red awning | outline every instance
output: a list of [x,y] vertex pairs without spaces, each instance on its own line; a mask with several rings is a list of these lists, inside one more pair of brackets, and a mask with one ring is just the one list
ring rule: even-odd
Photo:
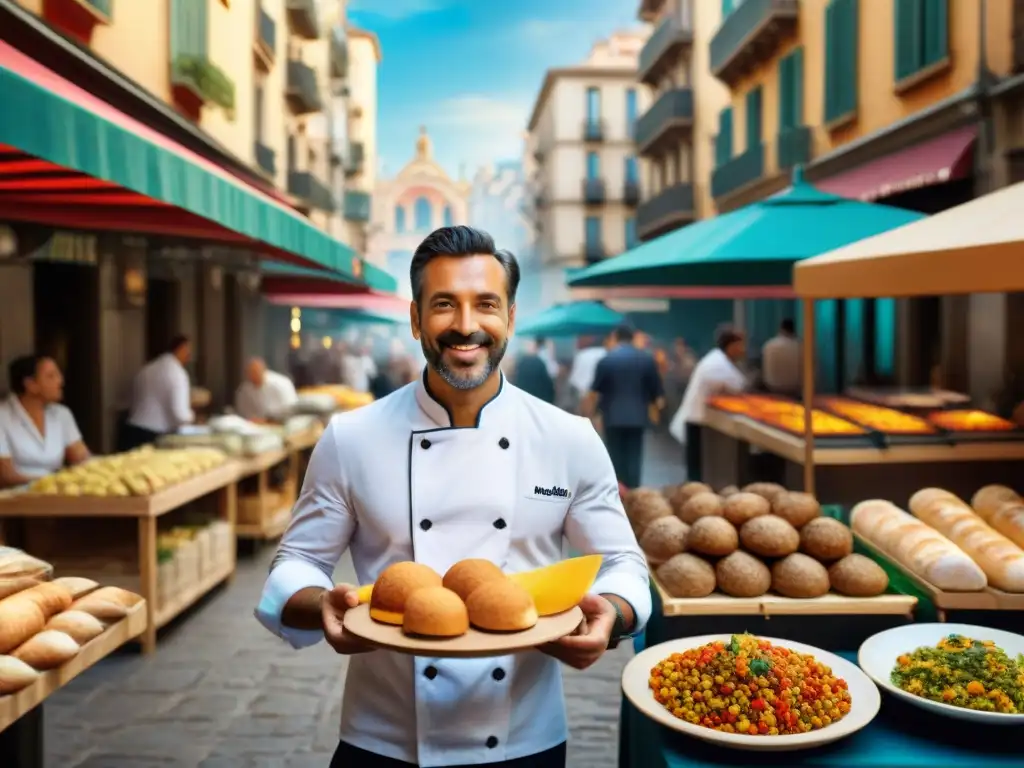
[[880,158],[837,176],[815,181],[815,185],[825,191],[848,198],[866,201],[873,201],[906,191],[944,183],[970,176],[973,162],[973,147],[977,132],[976,126],[967,126]]
[[353,309],[371,311],[381,313],[400,314],[409,312],[410,299],[373,292],[358,294],[326,294],[267,292],[264,285],[266,301],[276,305],[321,309]]

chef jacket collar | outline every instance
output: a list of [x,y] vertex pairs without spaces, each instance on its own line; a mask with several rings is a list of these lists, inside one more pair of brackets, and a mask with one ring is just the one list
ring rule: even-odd
[[[430,391],[427,381],[427,369],[424,368],[415,392],[418,405],[428,418],[442,428],[454,428],[452,414]],[[488,416],[494,414],[502,403],[507,400],[507,389],[504,374],[499,372],[500,379],[497,393],[481,407],[476,420],[475,428],[479,428],[486,410]]]

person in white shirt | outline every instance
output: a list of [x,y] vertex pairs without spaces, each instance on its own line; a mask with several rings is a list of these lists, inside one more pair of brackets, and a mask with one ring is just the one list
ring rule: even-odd
[[132,406],[121,436],[119,450],[126,451],[152,442],[161,435],[174,433],[183,425],[192,423],[195,417],[191,407],[191,389],[189,375],[185,367],[191,359],[191,341],[182,334],[173,339],[166,352],[145,365],[135,377],[133,388]]
[[670,426],[670,433],[680,442],[684,443],[684,454],[688,481],[700,481],[702,476],[701,457],[702,444],[701,431],[705,418],[708,397],[725,392],[739,392],[747,387],[747,378],[737,365],[744,359],[746,350],[744,334],[731,329],[726,329],[720,332],[715,348],[704,356],[698,363],[692,374],[682,402]]
[[70,410],[62,404],[64,381],[62,374],[54,359],[38,354],[18,358],[9,365],[9,384],[12,394],[0,404],[0,487],[16,486],[57,471],[67,465],[79,464],[91,457]]
[[571,389],[578,406],[582,405],[583,399],[591,390],[598,363],[608,352],[606,345],[595,338],[586,338],[581,340],[581,345],[574,357],[568,380]]
[[[527,395],[504,379],[499,367],[514,327],[518,264],[509,252],[496,250],[492,237],[471,227],[445,227],[429,235],[412,255],[412,335],[420,341],[428,365],[418,380],[361,409],[334,416],[314,450],[294,513],[276,556],[256,613],[260,623],[298,648],[324,640],[349,659],[341,715],[341,739],[331,767],[380,768],[489,765],[493,768],[565,768],[567,729],[559,660],[581,670],[593,664],[618,640],[642,630],[652,610],[647,566],[623,510],[611,461],[598,435],[587,421]],[[343,630],[344,613],[359,603],[355,585],[334,585],[332,574],[341,553],[350,548],[359,584],[370,584],[391,563],[415,560],[442,574],[463,558],[484,558],[512,574],[561,561],[563,536],[575,550],[604,556],[593,590],[579,604],[586,617],[578,632],[533,650],[491,658],[439,659],[368,648]]]
[[796,397],[801,393],[801,345],[797,337],[793,320],[787,318],[782,321],[777,335],[766,342],[762,348],[762,378],[765,388],[771,392]]
[[237,388],[235,398],[235,409],[238,415],[253,422],[282,421],[289,416],[298,399],[296,388],[287,376],[267,369],[265,361],[258,357],[250,360],[246,369],[246,379]]

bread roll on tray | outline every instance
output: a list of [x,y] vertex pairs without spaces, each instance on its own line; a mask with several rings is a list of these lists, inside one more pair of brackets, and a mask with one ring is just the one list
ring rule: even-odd
[[943,591],[960,592],[979,591],[987,586],[986,573],[969,555],[937,531],[891,503],[883,500],[868,500],[856,505],[851,512],[851,526],[855,532],[921,578]]
[[972,499],[971,505],[976,513],[993,528],[1011,540],[1019,547],[1024,548],[1024,499],[1009,487],[994,485],[990,485],[979,490]]
[[37,603],[32,600],[27,599],[20,593],[0,601],[0,654],[7,654],[44,629],[46,618]]
[[13,652],[12,656],[27,664],[37,670],[47,670],[59,667],[76,656],[80,650],[79,644],[66,633],[54,630],[45,630],[31,638]]
[[924,490],[910,498],[910,509],[913,514],[955,543],[975,561],[985,573],[991,586],[1007,592],[1024,593],[1024,551],[1008,538],[989,525],[963,501],[952,495],[945,497],[926,496],[921,498],[929,489]]
[[23,662],[11,656],[0,655],[0,697],[16,693],[36,681],[39,677],[39,672]]

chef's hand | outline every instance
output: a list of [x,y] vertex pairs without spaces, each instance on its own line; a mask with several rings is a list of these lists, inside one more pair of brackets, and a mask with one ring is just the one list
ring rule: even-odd
[[613,605],[605,598],[596,594],[586,594],[579,604],[584,614],[584,620],[574,634],[569,635],[540,647],[541,651],[579,670],[586,669],[598,661],[608,647],[617,615]]
[[359,606],[357,587],[346,584],[338,584],[331,590],[325,590],[320,597],[321,616],[325,638],[337,653],[345,655],[369,652],[375,650],[346,631],[343,626],[345,611]]

